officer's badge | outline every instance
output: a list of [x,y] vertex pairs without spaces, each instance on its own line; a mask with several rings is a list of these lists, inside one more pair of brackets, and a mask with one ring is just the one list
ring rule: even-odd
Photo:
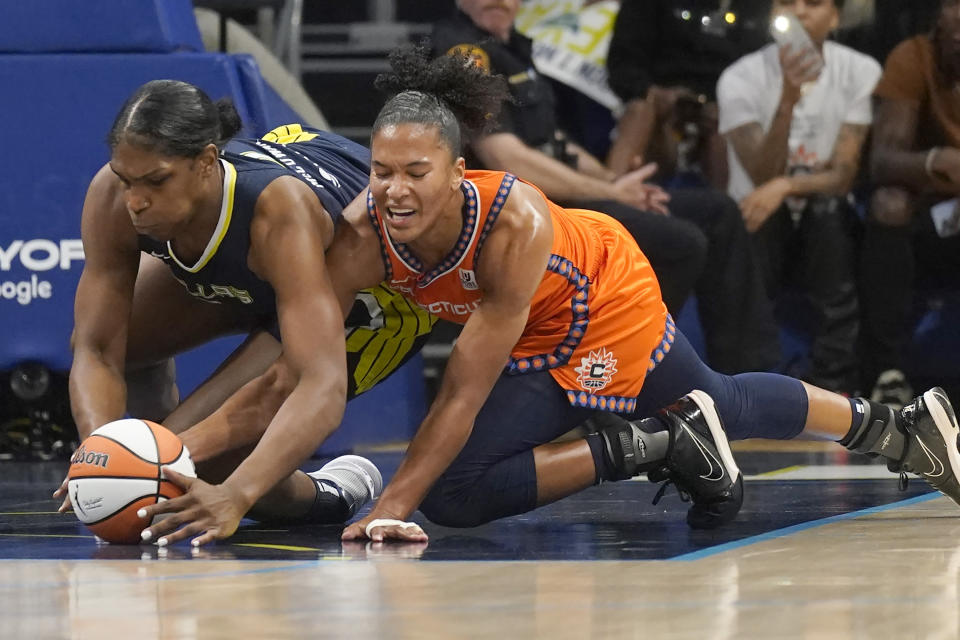
[[452,47],[447,51],[447,55],[455,56],[459,55],[464,56],[471,60],[474,64],[484,70],[485,72],[490,73],[491,67],[489,55],[485,50],[473,44],[459,44]]

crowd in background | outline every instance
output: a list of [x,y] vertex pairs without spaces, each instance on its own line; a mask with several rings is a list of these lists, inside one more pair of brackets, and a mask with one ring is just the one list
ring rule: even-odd
[[[557,3],[546,0],[457,0],[453,16],[434,25],[432,42],[436,56],[458,51],[509,80],[513,100],[491,134],[471,142],[471,165],[511,171],[540,185],[548,196],[561,203],[608,212],[629,228],[663,280],[666,304],[675,315],[691,293],[697,297],[708,362],[722,372],[779,369],[829,389],[898,406],[913,396],[904,361],[915,320],[915,286],[957,287],[958,219],[955,196],[960,187],[960,4],[954,0],[909,3],[827,0],[614,0]],[[797,362],[781,354],[780,330],[788,324],[807,335],[807,353]],[[771,39],[775,19],[793,15],[812,46]]]

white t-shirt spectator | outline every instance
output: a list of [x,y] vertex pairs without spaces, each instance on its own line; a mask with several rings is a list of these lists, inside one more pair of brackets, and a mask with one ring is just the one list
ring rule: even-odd
[[[828,40],[823,46],[824,68],[816,81],[804,87],[802,96],[794,108],[789,139],[788,174],[821,168],[831,158],[840,129],[844,123],[866,125],[872,122],[871,95],[881,75],[881,66],[874,58],[837,43]],[[717,87],[720,133],[725,134],[747,123],[757,122],[768,132],[779,103],[782,90],[782,74],[776,44],[771,44],[738,60],[721,74]],[[754,190],[755,186],[740,161],[732,145],[728,145],[729,178],[728,194],[738,202]]]

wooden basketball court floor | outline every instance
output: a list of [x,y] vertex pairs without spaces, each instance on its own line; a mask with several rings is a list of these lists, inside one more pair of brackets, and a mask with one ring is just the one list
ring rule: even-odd
[[[738,443],[737,456],[747,477],[745,505],[736,523],[714,532],[691,532],[684,523],[685,506],[672,490],[659,506],[649,504],[657,487],[644,481],[605,484],[540,510],[473,529],[459,530],[424,525],[432,539],[425,545],[340,544],[338,526],[272,530],[250,521],[232,539],[194,551],[186,543],[167,548],[99,544],[70,514],[58,515],[49,494],[63,476],[65,464],[0,462],[0,638],[134,638],[138,639],[263,638],[807,638],[960,638],[960,508],[915,478],[904,493],[886,468],[820,443]],[[399,461],[398,452],[369,453],[389,476]]]

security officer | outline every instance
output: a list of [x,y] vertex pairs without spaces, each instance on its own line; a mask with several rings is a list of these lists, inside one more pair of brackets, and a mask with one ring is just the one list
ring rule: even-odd
[[[533,63],[531,39],[512,28],[512,19],[508,32],[495,35],[476,25],[461,8],[449,19],[436,23],[433,34],[434,54],[459,53],[469,55],[480,66],[507,79],[513,104],[505,104],[499,120],[499,130],[512,132],[527,144],[566,164],[575,164],[575,156],[567,152],[562,135],[556,128],[555,97],[550,82],[538,73]],[[476,4],[467,0],[466,5]]]

